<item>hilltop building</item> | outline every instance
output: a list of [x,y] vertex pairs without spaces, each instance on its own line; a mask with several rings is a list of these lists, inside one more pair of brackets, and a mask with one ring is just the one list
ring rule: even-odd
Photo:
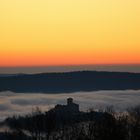
[[68,98],[67,101],[67,105],[61,105],[59,104],[55,106],[52,110],[53,111],[56,113],[63,114],[75,114],[79,113],[79,105],[73,102],[73,98]]

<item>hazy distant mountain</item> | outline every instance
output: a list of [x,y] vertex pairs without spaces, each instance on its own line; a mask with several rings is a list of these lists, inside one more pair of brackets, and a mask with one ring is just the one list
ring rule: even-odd
[[7,76],[0,76],[0,91],[7,91],[7,90],[15,92],[33,92],[52,93],[66,93],[82,91],[86,91],[105,90],[123,90],[132,89],[136,90],[140,89],[140,73],[136,73],[118,72],[107,72],[87,71],[80,71],[76,72],[56,73],[52,73],[32,74],[22,74]]
[[15,76],[19,74],[0,74],[0,77],[4,77]]

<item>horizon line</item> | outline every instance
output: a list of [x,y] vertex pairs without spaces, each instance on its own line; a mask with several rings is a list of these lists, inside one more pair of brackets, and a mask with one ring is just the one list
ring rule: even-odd
[[115,63],[117,64],[113,63],[108,63],[104,64],[62,64],[58,65],[60,64],[52,65],[7,65],[3,66],[5,65],[1,66],[0,67],[1,68],[22,68],[25,67],[23,68],[27,67],[25,68],[36,67],[66,67],[64,66],[68,67],[83,66],[131,66],[136,65],[134,66],[139,65],[140,65],[140,63]]

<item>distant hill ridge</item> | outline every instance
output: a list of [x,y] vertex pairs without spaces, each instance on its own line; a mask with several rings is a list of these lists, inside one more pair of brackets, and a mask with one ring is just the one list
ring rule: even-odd
[[84,71],[77,71],[73,72],[55,73],[50,73],[30,74],[21,74],[6,76],[0,76],[0,91],[10,91],[20,93],[24,92],[25,93],[31,93],[36,92],[41,93],[67,93],[85,91],[107,90],[129,90],[127,89],[139,90],[140,88],[140,73],[119,72],[114,72]]

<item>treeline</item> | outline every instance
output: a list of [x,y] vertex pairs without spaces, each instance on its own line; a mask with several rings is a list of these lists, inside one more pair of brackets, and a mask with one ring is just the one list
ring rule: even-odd
[[38,108],[30,114],[25,116],[16,116],[9,118],[8,118],[4,121],[4,125],[5,125],[9,126],[10,130],[6,132],[5,133],[2,140],[57,140],[140,140],[140,106],[138,106],[133,108],[129,109],[122,113],[116,112],[113,108],[109,107],[104,110],[95,111],[93,110],[92,109],[86,112],[80,112],[76,114],[69,114],[57,113],[52,110],[51,110],[47,112],[41,112],[39,108]]

